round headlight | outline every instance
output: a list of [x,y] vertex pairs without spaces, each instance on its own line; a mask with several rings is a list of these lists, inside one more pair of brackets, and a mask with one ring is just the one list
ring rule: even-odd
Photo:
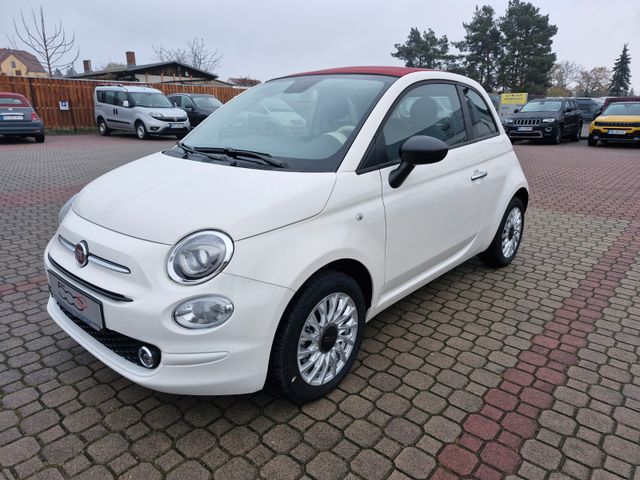
[[76,198],[77,194],[75,194],[65,202],[65,203],[60,210],[58,215],[59,221],[59,223],[62,223],[63,219],[64,219],[71,208],[72,205],[75,198]]
[[167,262],[167,270],[171,279],[182,284],[197,284],[205,282],[223,270],[230,260],[233,254],[233,243],[230,237],[222,232],[211,230],[206,230],[189,235],[176,244],[170,252]]

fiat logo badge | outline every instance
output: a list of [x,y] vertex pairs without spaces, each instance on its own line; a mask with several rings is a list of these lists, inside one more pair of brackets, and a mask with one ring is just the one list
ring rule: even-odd
[[80,267],[84,267],[87,265],[89,256],[88,245],[84,240],[76,244],[74,251],[75,258],[77,263]]

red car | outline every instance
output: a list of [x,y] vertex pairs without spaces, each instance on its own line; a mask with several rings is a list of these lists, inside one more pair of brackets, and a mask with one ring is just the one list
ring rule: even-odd
[[37,143],[41,143],[45,141],[44,124],[29,102],[23,95],[12,93],[0,92],[0,137],[33,137]]

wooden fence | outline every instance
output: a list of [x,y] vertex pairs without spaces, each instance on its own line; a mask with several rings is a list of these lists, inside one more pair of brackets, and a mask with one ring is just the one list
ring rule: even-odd
[[[107,84],[142,85],[134,82],[110,82],[106,81],[19,77],[15,76],[0,76],[0,92],[10,92],[22,94],[27,97],[44,122],[46,129],[55,129],[75,131],[95,126],[93,107],[93,91],[96,86]],[[174,84],[151,84],[151,86],[160,90],[167,94],[180,92],[209,94],[214,95],[224,103],[245,90],[242,89],[222,86]],[[60,110],[59,101],[69,101],[69,110]]]

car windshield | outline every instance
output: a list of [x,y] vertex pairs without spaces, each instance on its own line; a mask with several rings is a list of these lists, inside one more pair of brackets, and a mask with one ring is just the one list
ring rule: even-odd
[[130,92],[129,94],[134,102],[136,106],[142,107],[159,108],[170,108],[174,106],[171,103],[164,95],[160,93],[138,92]]
[[312,171],[335,171],[362,124],[380,97],[396,79],[392,77],[374,75],[312,75],[274,80],[253,88],[236,97],[190,133],[183,141],[186,146],[197,149],[226,148],[259,152],[284,161],[293,169]]
[[613,103],[607,107],[603,114],[604,115],[640,115],[640,102],[635,102],[633,103]]
[[556,112],[560,110],[562,106],[562,100],[535,100],[527,103],[521,110],[521,112]]
[[191,97],[196,106],[200,108],[218,108],[222,106],[222,102],[213,96],[204,95],[202,96],[193,96]]

